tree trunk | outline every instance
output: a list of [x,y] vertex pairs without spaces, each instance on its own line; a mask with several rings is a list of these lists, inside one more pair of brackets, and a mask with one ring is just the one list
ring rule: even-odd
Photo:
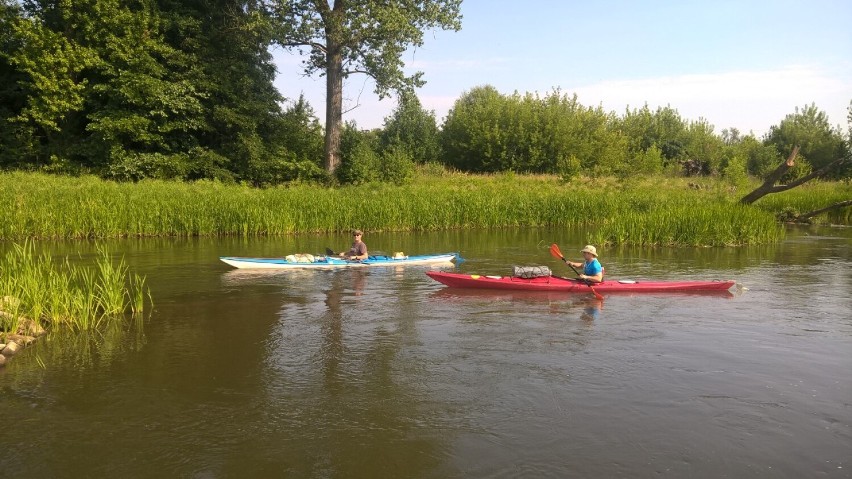
[[325,151],[325,163],[326,171],[330,174],[334,173],[340,161],[340,141],[342,129],[342,118],[343,76],[342,55],[339,47],[329,40],[327,61],[326,78],[327,97],[326,106]]
[[781,163],[772,173],[767,176],[763,184],[741,199],[740,203],[745,204],[749,204],[766,195],[775,191],[775,183],[782,178],[785,173],[792,167],[795,165],[795,159],[799,151],[799,147],[797,144],[793,149],[790,155],[786,161]]
[[812,217],[832,210],[839,209],[846,207],[852,206],[852,200],[848,200],[846,201],[838,202],[838,203],[800,215],[797,219],[799,221],[808,220]]

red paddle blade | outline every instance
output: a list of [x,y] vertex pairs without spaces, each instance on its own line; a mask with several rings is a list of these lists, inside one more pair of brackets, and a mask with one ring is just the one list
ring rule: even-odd
[[564,257],[561,252],[557,244],[555,244],[555,243],[551,245],[550,250],[551,255],[555,257],[560,259],[564,259]]

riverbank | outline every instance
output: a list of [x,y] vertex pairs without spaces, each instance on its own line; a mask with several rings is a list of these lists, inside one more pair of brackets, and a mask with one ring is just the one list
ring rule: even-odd
[[619,181],[611,178],[582,179],[567,184],[552,176],[503,175],[472,175],[456,173],[420,174],[412,184],[401,186],[378,184],[332,188],[309,184],[267,189],[208,182],[187,183],[156,181],[117,183],[90,177],[60,177],[34,173],[13,172],[0,174],[0,240],[102,238],[153,236],[279,235],[338,232],[356,227],[372,231],[421,231],[464,228],[592,226],[591,242],[602,244],[712,246],[777,243],[784,235],[775,215],[776,201],[789,201],[794,208],[807,209],[797,204],[820,203],[850,195],[850,185],[836,184],[788,191],[784,199],[765,199],[753,206],[740,206],[737,201],[751,185],[737,189],[722,181],[704,178],[659,178]]

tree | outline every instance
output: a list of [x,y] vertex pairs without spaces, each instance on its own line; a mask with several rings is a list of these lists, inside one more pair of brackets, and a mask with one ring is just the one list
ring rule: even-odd
[[0,153],[0,166],[40,169],[57,172],[88,171],[121,180],[136,180],[149,177],[190,179],[209,178],[245,181],[260,186],[298,179],[325,179],[321,166],[323,136],[310,108],[302,98],[292,110],[282,112],[282,97],[273,84],[275,69],[268,48],[272,40],[271,22],[255,1],[235,0],[79,0],[71,3],[53,0],[0,0]]
[[438,160],[440,147],[439,134],[434,111],[425,111],[417,97],[414,93],[406,93],[400,96],[398,106],[385,121],[383,130],[380,135],[380,143],[383,150],[397,147],[407,152],[416,163],[421,164]]
[[[789,151],[793,146],[800,145],[799,154],[805,158],[815,170],[822,170],[825,166],[849,155],[849,146],[839,127],[833,127],[829,124],[827,115],[813,104],[800,108],[796,108],[794,113],[788,115],[778,125],[772,126],[765,140],[766,143],[775,145],[778,151]],[[851,171],[848,162],[845,167],[841,165],[833,171],[833,176],[837,178],[848,176]]]
[[326,76],[325,168],[332,174],[339,163],[342,118],[343,80],[356,73],[366,74],[375,80],[375,93],[381,98],[388,96],[391,91],[406,92],[423,85],[422,71],[406,77],[402,71],[403,63],[401,56],[409,46],[420,47],[423,43],[423,30],[436,28],[457,30],[461,29],[460,0],[394,0],[382,2],[367,0],[334,0],[331,4],[325,0],[273,0],[272,14],[278,19],[278,42],[285,48],[307,55],[303,62],[305,75],[312,75],[319,72]]

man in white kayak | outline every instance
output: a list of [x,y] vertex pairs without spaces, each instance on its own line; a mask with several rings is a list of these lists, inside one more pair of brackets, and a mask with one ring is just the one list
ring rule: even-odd
[[586,280],[592,283],[598,283],[602,282],[603,274],[603,269],[597,258],[596,248],[592,245],[586,245],[581,251],[585,260],[583,263],[576,263],[565,260],[565,262],[575,268],[583,267],[583,271],[578,277],[583,280]]
[[364,260],[368,258],[368,252],[366,244],[362,240],[362,231],[358,229],[353,231],[353,238],[354,238],[352,246],[349,251],[340,253],[339,256],[344,257],[350,260]]

